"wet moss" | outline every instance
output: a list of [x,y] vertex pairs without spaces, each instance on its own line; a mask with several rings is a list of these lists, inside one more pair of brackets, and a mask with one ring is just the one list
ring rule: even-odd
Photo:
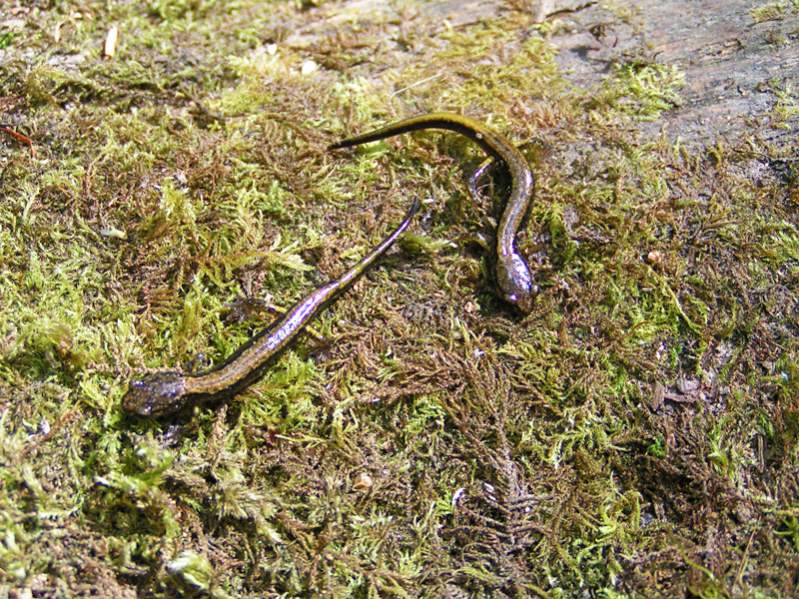
[[[572,85],[547,37],[570,26],[562,21],[536,25],[522,10],[460,26],[438,21],[412,2],[399,24],[382,14],[352,14],[332,25],[339,3],[162,1],[145,3],[63,2],[20,8],[24,34],[0,35],[7,66],[2,95],[3,119],[36,141],[36,157],[11,139],[0,141],[3,201],[0,207],[0,488],[0,575],[7,586],[43,594],[79,595],[101,586],[113,594],[437,596],[458,593],[491,596],[789,596],[796,563],[797,363],[795,288],[799,257],[794,144],[747,138],[695,148],[638,131],[641,121],[660,122],[680,101],[683,76],[678,68],[631,56],[589,89]],[[427,200],[412,234],[315,324],[328,342],[302,341],[252,387],[223,406],[203,406],[173,422],[138,422],[123,415],[118,402],[136,369],[180,366],[201,354],[213,363],[228,355],[264,323],[224,321],[231,302],[245,295],[283,308],[351,264],[398,222],[413,196]],[[489,255],[501,173],[479,201],[469,197],[463,179],[483,158],[473,145],[450,134],[424,132],[333,155],[324,148],[339,137],[426,110],[454,110],[484,120],[524,147],[537,173],[537,199],[518,243],[534,267],[542,290],[533,313],[521,319],[492,294]],[[794,92],[774,84],[773,127],[780,132],[795,125]],[[111,22],[120,26],[119,50],[112,60],[101,58],[102,41]],[[625,23],[631,16],[618,7],[607,16]]]

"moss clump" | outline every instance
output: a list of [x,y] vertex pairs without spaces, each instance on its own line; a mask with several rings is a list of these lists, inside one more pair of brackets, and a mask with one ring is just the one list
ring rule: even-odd
[[[794,292],[799,271],[795,143],[749,139],[695,148],[638,133],[641,121],[661,122],[679,103],[684,76],[676,67],[630,56],[589,87],[578,87],[561,68],[551,39],[572,26],[565,20],[537,26],[523,10],[463,23],[441,20],[438,5],[416,2],[368,14],[344,11],[336,2],[161,0],[146,3],[66,2],[16,8],[19,28],[0,34],[4,63],[2,118],[36,141],[36,156],[9,138],[0,140],[0,408],[0,579],[19,595],[133,594],[382,596],[792,596],[797,567],[798,351]],[[413,232],[315,325],[325,339],[300,343],[245,392],[221,406],[203,406],[178,421],[151,422],[128,419],[118,405],[134,370],[222,360],[265,323],[231,322],[229,311],[243,296],[283,308],[350,265],[400,220],[413,196],[426,200]],[[490,237],[506,182],[499,172],[481,200],[468,197],[464,179],[483,158],[474,145],[454,135],[424,132],[332,156],[324,148],[336,138],[428,109],[453,110],[484,120],[523,147],[537,174],[536,200],[518,244],[533,265],[541,292],[532,315],[512,315],[491,291]],[[772,126],[789,130],[795,124],[794,91],[773,81]],[[111,61],[100,57],[102,41],[111,22],[120,28],[119,50]],[[608,6],[607,20],[628,24],[630,12]]]
[[769,3],[750,9],[749,13],[755,23],[762,23],[768,21],[780,19],[791,12],[799,11],[799,3],[794,0],[788,1],[781,1]]

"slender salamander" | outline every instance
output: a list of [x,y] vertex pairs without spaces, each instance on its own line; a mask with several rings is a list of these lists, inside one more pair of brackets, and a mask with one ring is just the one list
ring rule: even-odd
[[[481,123],[461,115],[446,113],[430,113],[399,121],[373,131],[342,140],[329,146],[330,150],[354,146],[421,129],[441,129],[455,131],[476,142],[489,155],[505,164],[511,175],[511,190],[501,216],[496,235],[496,277],[501,297],[525,314],[531,311],[537,289],[533,282],[533,276],[529,266],[515,245],[515,238],[529,208],[534,189],[534,176],[524,156],[509,140]],[[476,179],[483,174],[485,168],[480,168],[470,181],[470,190],[476,195]]]
[[122,407],[127,412],[146,417],[159,417],[177,412],[192,401],[204,402],[219,400],[235,395],[260,377],[271,362],[296,339],[305,325],[346,290],[382,256],[408,227],[420,206],[419,200],[414,200],[402,223],[356,264],[339,277],[318,288],[299,301],[271,326],[256,335],[243,345],[221,365],[196,375],[189,375],[177,370],[156,372],[132,381],[122,401]]

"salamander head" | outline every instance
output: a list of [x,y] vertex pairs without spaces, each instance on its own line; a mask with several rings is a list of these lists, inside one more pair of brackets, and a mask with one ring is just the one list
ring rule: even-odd
[[136,379],[130,382],[128,390],[122,400],[122,407],[124,411],[145,417],[157,417],[176,412],[186,404],[186,393],[184,375],[177,371],[163,371],[149,374],[140,379]]
[[538,288],[533,282],[533,275],[527,263],[521,255],[514,252],[507,257],[507,259],[498,261],[496,266],[497,282],[500,290],[500,294],[505,301],[515,306],[521,313],[526,314],[531,313]]

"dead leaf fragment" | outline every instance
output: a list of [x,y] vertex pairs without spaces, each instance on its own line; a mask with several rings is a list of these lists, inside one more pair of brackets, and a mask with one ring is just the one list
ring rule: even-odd
[[657,250],[652,250],[647,255],[647,260],[650,264],[655,265],[662,265],[663,261],[663,253]]
[[654,386],[652,397],[650,401],[650,407],[654,413],[661,407],[664,401],[666,391],[665,387],[662,383],[658,382]]
[[301,74],[305,76],[310,75],[318,70],[319,66],[314,60],[310,59],[306,59],[301,66]]
[[357,491],[362,492],[366,492],[370,490],[373,484],[372,478],[366,472],[361,472],[356,478],[353,484],[353,488]]
[[118,27],[114,24],[109,30],[106,37],[104,47],[104,51],[103,53],[106,58],[111,58],[114,56],[116,48],[118,36]]

